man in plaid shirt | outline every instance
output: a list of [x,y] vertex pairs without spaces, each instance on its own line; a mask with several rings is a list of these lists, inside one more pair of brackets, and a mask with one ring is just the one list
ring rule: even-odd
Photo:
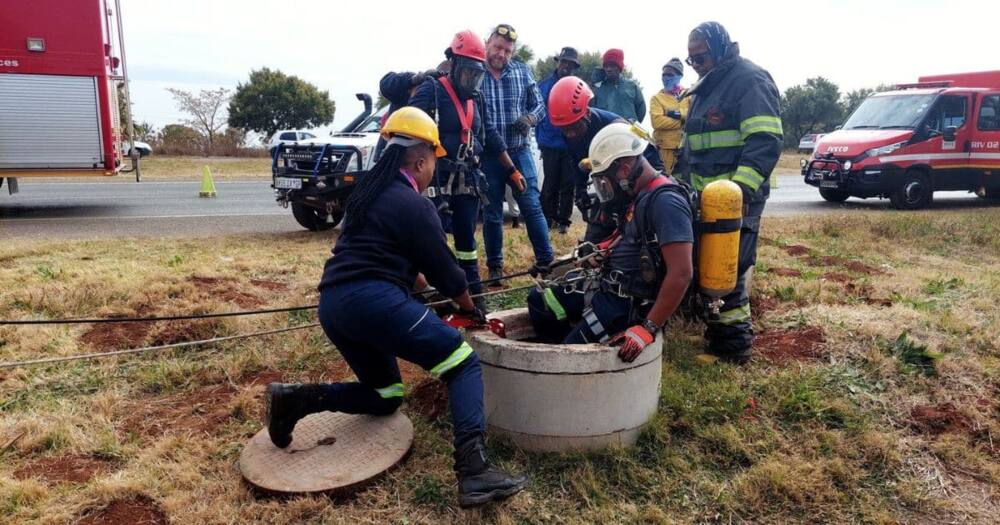
[[[508,24],[499,24],[486,42],[487,71],[481,89],[487,112],[490,113],[496,128],[507,142],[507,151],[517,168],[524,177],[526,185],[523,192],[515,194],[528,235],[534,251],[536,268],[544,274],[554,257],[548,234],[548,226],[541,207],[536,168],[529,142],[530,130],[545,117],[545,107],[528,65],[512,60],[517,38],[517,32]],[[485,210],[483,232],[490,280],[503,275],[503,207],[505,186],[510,170],[503,168],[498,159],[486,157],[482,164],[489,187],[489,204]]]

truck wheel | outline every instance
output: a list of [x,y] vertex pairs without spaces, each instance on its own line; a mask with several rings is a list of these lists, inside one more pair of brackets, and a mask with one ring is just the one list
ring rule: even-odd
[[899,186],[890,196],[890,202],[894,208],[902,210],[914,210],[926,207],[933,201],[933,189],[929,177],[924,173],[917,171],[910,171],[905,174]]
[[851,196],[846,191],[832,188],[820,188],[819,193],[824,200],[833,203],[841,203],[847,200]]
[[329,229],[336,225],[342,217],[342,212],[339,217],[334,216],[335,222],[331,222],[327,220],[328,215],[321,210],[299,203],[292,203],[291,205],[293,216],[300,225],[309,230],[314,231],[321,231]]

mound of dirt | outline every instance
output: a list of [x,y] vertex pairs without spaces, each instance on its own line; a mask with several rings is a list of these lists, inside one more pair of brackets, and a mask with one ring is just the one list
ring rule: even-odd
[[828,281],[840,283],[853,283],[853,278],[846,274],[837,272],[828,272],[822,275],[823,279]]
[[776,267],[772,267],[774,268],[769,268],[767,272],[778,276],[787,277],[799,277],[803,274],[800,270],[788,268]]
[[275,291],[280,292],[289,290],[289,286],[285,283],[275,281],[260,279],[251,279],[250,283],[254,286],[265,289],[271,291]]
[[64,482],[77,483],[85,483],[97,475],[108,473],[116,470],[112,464],[89,456],[79,455],[66,455],[64,456],[42,458],[31,461],[14,472],[15,479],[22,480],[32,478],[41,479],[50,483],[60,483]]
[[95,324],[79,338],[81,343],[89,345],[97,350],[115,350],[133,348],[141,346],[152,329],[152,323],[144,322],[136,322],[132,323],[101,323]]
[[152,333],[148,343],[152,346],[173,344],[183,342],[208,339],[218,336],[221,332],[223,321],[217,318],[213,319],[170,321],[158,323],[155,329],[151,329]]
[[801,245],[787,245],[782,248],[787,254],[795,257],[799,257],[803,256],[808,255],[810,251],[809,248]]
[[435,379],[426,379],[414,388],[407,401],[409,406],[419,414],[432,421],[436,420],[447,413],[448,405],[448,398],[447,391],[443,382]]
[[187,280],[194,284],[198,290],[209,296],[219,300],[236,304],[242,308],[247,308],[247,309],[259,307],[265,303],[262,299],[250,293],[239,290],[239,284],[234,278],[220,278],[191,276]]
[[777,298],[771,297],[755,297],[751,297],[751,314],[752,320],[756,321],[767,313],[776,311],[782,303]]
[[849,261],[844,266],[849,270],[858,273],[869,275],[881,275],[885,273],[884,271],[857,261]]
[[792,361],[805,361],[814,360],[822,357],[823,353],[820,347],[825,341],[825,335],[822,328],[811,326],[794,330],[775,330],[765,331],[755,336],[754,347],[757,354],[771,361],[778,363],[786,363]]
[[116,500],[100,510],[87,515],[78,521],[78,525],[165,525],[169,523],[167,516],[156,502],[145,496],[137,496],[130,499]]
[[959,411],[955,405],[949,402],[932,406],[928,405],[915,406],[911,412],[912,425],[922,432],[934,435],[939,435],[945,433],[967,433],[973,428],[972,419],[967,415]]

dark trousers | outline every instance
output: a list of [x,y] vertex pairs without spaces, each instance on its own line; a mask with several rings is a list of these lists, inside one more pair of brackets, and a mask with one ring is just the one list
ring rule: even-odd
[[543,291],[533,290],[527,298],[529,313],[536,334],[544,341],[552,343],[575,344],[606,342],[613,336],[627,329],[630,323],[631,301],[605,292],[595,292],[588,302],[586,294],[580,293],[566,293],[562,287],[549,287]]
[[363,280],[329,287],[321,292],[318,316],[325,333],[337,348],[359,381],[323,384],[329,410],[358,414],[387,414],[399,407],[403,396],[403,385],[397,362],[397,357],[418,365],[446,383],[456,445],[483,434],[485,425],[481,368],[476,354],[457,330],[447,325],[427,307],[413,299],[405,289],[386,281]]
[[541,152],[544,176],[541,196],[543,213],[548,222],[560,225],[570,226],[574,197],[574,191],[577,169],[568,150],[562,149],[541,148]]

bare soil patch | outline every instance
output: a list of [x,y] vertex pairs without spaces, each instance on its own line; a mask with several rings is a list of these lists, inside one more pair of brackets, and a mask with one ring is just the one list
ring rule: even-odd
[[792,256],[797,257],[805,256],[809,254],[810,250],[808,247],[800,245],[787,245],[782,248],[786,253]]
[[920,405],[913,408],[911,414],[913,426],[922,432],[929,434],[936,435],[947,433],[968,433],[972,428],[972,419],[967,415],[963,413],[953,404],[949,402],[935,405]]
[[448,405],[448,398],[447,391],[443,382],[429,377],[417,385],[413,390],[407,400],[409,406],[419,414],[430,420],[436,420],[447,413]]
[[145,496],[137,496],[130,499],[117,500],[78,521],[78,525],[165,525],[169,523],[167,516],[156,502]]
[[253,279],[249,282],[254,286],[265,289],[271,291],[287,291],[289,288],[288,284],[282,282],[260,279]]
[[773,330],[762,332],[755,337],[754,348],[758,354],[771,361],[778,363],[786,363],[792,361],[808,361],[817,359],[822,357],[823,353],[820,347],[825,341],[825,335],[821,327],[810,327],[794,330]]
[[803,274],[800,270],[789,268],[778,267],[768,268],[768,273],[784,277],[799,277]]
[[40,458],[29,462],[14,472],[15,479],[22,480],[32,478],[37,478],[52,483],[68,482],[73,483],[85,483],[94,477],[98,475],[114,471],[114,466],[108,462],[84,455],[64,455],[64,456]]
[[828,281],[840,283],[851,283],[854,279],[848,275],[843,273],[835,272],[828,272],[822,275],[823,279]]
[[80,342],[88,345],[97,350],[114,350],[131,348],[139,346],[143,343],[152,329],[152,324],[140,322],[126,323],[97,323],[80,337]]

